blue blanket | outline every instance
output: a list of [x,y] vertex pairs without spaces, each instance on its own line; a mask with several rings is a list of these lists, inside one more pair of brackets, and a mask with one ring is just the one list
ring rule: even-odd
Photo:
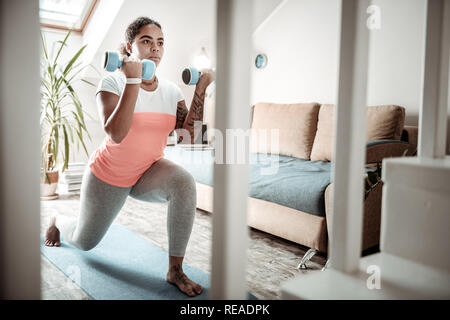
[[[325,216],[325,209],[324,192],[331,180],[331,162],[310,161],[288,156],[275,156],[259,154],[250,154],[249,196],[255,198],[279,204],[291,208],[319,216]],[[213,187],[213,172],[214,150],[188,150],[178,147],[168,146],[165,150],[165,158],[170,160],[182,166],[191,173],[197,182],[208,185]]]

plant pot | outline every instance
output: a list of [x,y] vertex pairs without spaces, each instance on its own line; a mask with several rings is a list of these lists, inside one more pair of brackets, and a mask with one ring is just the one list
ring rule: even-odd
[[59,175],[58,169],[54,171],[50,171],[46,173],[47,177],[43,175],[41,183],[41,200],[52,200],[60,198],[56,191],[58,183]]

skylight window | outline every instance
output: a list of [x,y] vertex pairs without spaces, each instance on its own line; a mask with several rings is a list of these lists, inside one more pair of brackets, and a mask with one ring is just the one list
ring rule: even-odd
[[76,31],[82,32],[83,29],[94,7],[97,0],[40,0],[39,5],[40,21],[43,26],[47,27],[67,30],[72,28]]

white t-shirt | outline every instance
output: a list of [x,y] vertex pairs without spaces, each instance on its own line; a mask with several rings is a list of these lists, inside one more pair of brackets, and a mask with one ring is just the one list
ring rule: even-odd
[[[166,113],[176,115],[177,107],[177,103],[182,100],[184,100],[184,96],[180,88],[172,82],[158,77],[158,86],[156,90],[151,92],[140,88],[134,112],[151,112]],[[116,71],[104,77],[99,83],[97,89],[96,94],[101,91],[107,91],[120,96],[125,88],[126,82],[126,76],[120,71]]]

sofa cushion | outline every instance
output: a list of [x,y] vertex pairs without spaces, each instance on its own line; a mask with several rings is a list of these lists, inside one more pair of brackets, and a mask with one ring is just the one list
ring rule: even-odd
[[334,120],[333,116],[334,110],[334,105],[329,104],[325,105],[321,105],[318,116],[317,130],[312,148],[311,155],[310,157],[311,161],[330,161],[332,157],[333,140],[334,126]]
[[[317,122],[320,105],[316,103],[292,104],[259,103],[254,106],[251,126],[252,130],[251,152],[258,153],[276,154],[309,160],[317,127]],[[279,141],[271,141],[271,129],[279,130]]]
[[376,140],[386,140],[384,139],[400,140],[405,120],[405,109],[402,107],[394,105],[388,105],[384,106],[367,107],[367,126],[366,131],[367,137],[367,141]]
[[[405,108],[393,105],[386,105],[384,106],[372,106],[367,108],[366,119],[366,141],[389,139],[392,140],[400,140],[405,118]],[[334,105],[322,105],[319,110],[317,130],[314,141],[310,157],[312,161],[331,161],[333,157],[334,121]]]

